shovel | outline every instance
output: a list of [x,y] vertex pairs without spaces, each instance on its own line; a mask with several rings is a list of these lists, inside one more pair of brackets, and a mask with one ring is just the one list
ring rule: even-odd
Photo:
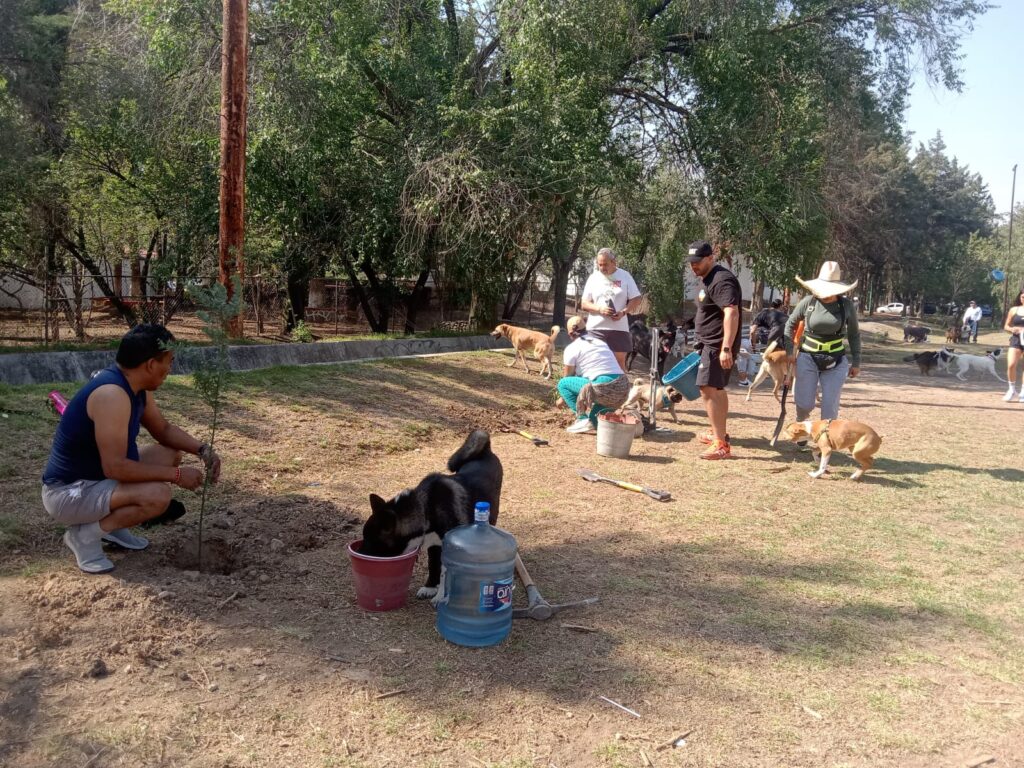
[[590,470],[584,469],[579,469],[578,474],[584,479],[590,482],[606,482],[624,489],[645,494],[659,501],[668,501],[672,498],[669,492],[654,489],[644,486],[604,477]]
[[530,440],[537,446],[550,445],[548,440],[532,434],[528,432],[520,430],[515,430],[516,433]]

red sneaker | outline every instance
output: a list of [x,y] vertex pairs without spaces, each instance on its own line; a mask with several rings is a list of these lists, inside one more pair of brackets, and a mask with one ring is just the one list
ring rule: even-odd
[[731,448],[728,442],[717,440],[713,440],[708,449],[699,455],[699,458],[707,460],[717,460],[731,458]]

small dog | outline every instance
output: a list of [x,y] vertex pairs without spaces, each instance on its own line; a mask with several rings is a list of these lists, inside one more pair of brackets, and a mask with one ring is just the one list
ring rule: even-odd
[[874,456],[880,447],[882,439],[871,427],[860,422],[836,419],[832,420],[807,421],[791,423],[785,433],[793,441],[807,439],[811,445],[816,459],[820,455],[819,468],[809,473],[810,478],[817,479],[827,471],[833,450],[851,449],[851,454],[861,467],[851,474],[850,480],[857,480],[874,464]]
[[927,342],[929,331],[928,327],[908,325],[904,327],[904,342],[911,341],[916,343],[921,342]]
[[921,375],[931,376],[931,371],[938,367],[941,357],[939,352],[918,352],[903,358],[903,362],[912,362],[917,364]]
[[362,554],[378,557],[394,557],[421,547],[427,547],[428,571],[426,583],[417,593],[417,598],[438,598],[441,575],[441,542],[446,533],[459,526],[473,523],[475,502],[482,501],[490,503],[490,523],[495,524],[498,517],[503,474],[501,462],[491,449],[490,436],[485,430],[474,430],[446,464],[452,475],[434,473],[427,476],[414,488],[404,490],[388,502],[376,494],[370,494],[371,514],[363,528]]
[[525,353],[532,351],[537,361],[542,361],[541,374],[544,378],[550,379],[552,374],[552,360],[554,349],[554,342],[560,330],[559,326],[553,326],[548,336],[540,332],[503,323],[498,325],[490,334],[493,338],[508,338],[516,352],[512,362],[506,367],[513,367],[517,360],[521,359],[527,374],[530,372]]
[[777,400],[781,400],[780,391],[787,372],[796,358],[787,354],[784,349],[774,349],[777,343],[773,342],[765,352],[759,369],[748,390],[745,401],[749,401],[754,390],[769,374],[774,381],[773,394]]
[[[636,378],[625,403],[619,408],[620,413],[632,407],[638,408],[644,413],[648,412],[650,402],[651,382],[649,378]],[[684,396],[672,386],[658,384],[655,392],[656,402],[656,410],[668,410],[674,423],[679,423],[675,408],[677,403],[683,402]]]
[[956,364],[956,377],[963,382],[967,380],[965,374],[975,369],[983,373],[989,373],[1001,382],[1006,382],[996,371],[995,363],[1001,353],[1000,349],[992,350],[983,355],[966,354],[956,353],[952,350],[944,349],[943,351],[949,356],[951,364]]
[[952,326],[947,329],[946,338],[947,343],[955,344],[961,342],[962,330],[959,326]]

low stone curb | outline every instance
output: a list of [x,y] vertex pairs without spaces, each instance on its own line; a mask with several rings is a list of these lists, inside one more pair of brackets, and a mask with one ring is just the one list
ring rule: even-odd
[[[229,366],[236,371],[248,371],[284,365],[302,365],[325,364],[389,358],[476,351],[511,347],[507,340],[483,335],[477,336],[352,341],[233,346],[228,349]],[[0,355],[0,383],[16,386],[49,383],[87,381],[92,372],[114,363],[115,350],[21,353]],[[210,347],[194,347],[175,359],[171,374],[188,374],[194,371],[197,361],[211,357],[216,351]]]

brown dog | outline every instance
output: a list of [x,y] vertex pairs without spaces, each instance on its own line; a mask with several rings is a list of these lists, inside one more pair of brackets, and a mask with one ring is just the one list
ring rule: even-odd
[[[632,407],[646,411],[649,407],[651,387],[651,382],[649,378],[636,378],[626,401],[619,410],[621,412]],[[671,386],[658,384],[656,391],[656,410],[668,409],[674,423],[679,422],[675,409],[676,404],[684,399],[682,394]]]
[[752,392],[769,374],[773,380],[773,394],[777,400],[781,400],[780,391],[786,375],[795,361],[795,357],[787,354],[784,349],[775,349],[777,342],[772,342],[763,355],[761,364],[754,379],[749,386],[745,401],[750,401]]
[[553,326],[549,337],[540,332],[507,324],[499,324],[490,334],[495,338],[508,338],[515,351],[515,355],[508,367],[513,367],[518,359],[522,360],[526,372],[530,373],[525,353],[532,351],[537,361],[542,361],[541,375],[549,379],[552,374],[552,360],[554,349],[554,341],[560,330],[559,326]]
[[957,326],[952,326],[947,329],[946,338],[947,343],[955,343],[957,344],[961,342],[961,329]]
[[836,419],[832,420],[807,421],[791,423],[787,428],[786,434],[792,441],[807,439],[813,447],[815,454],[820,453],[820,462],[818,470],[809,473],[811,478],[819,478],[828,468],[832,450],[851,449],[852,456],[859,463],[860,468],[854,471],[850,479],[857,480],[873,465],[874,457],[881,444],[881,437],[869,426],[860,422]]

